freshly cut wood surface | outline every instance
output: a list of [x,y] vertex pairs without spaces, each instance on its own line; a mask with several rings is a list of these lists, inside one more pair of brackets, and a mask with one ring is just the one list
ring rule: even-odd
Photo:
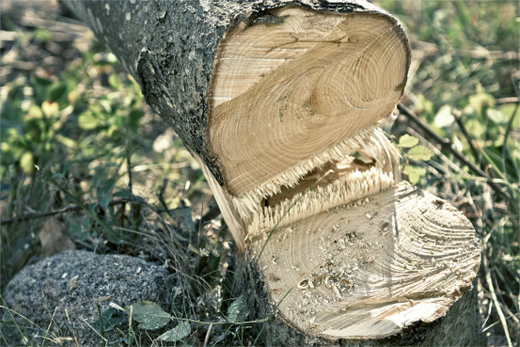
[[346,153],[341,160],[330,162],[324,165],[316,167],[306,173],[295,183],[281,188],[277,194],[255,195],[247,195],[241,198],[234,197],[216,181],[205,164],[194,154],[199,162],[237,244],[239,250],[244,250],[246,246],[246,240],[252,235],[257,235],[261,230],[292,223],[334,207],[360,198],[370,194],[374,194],[393,186],[400,180],[399,166],[399,155],[394,147],[380,129],[372,127],[362,130],[357,134],[344,140],[339,148],[337,153]]
[[219,45],[212,80],[209,122],[209,146],[221,167],[227,191],[237,198],[253,194],[264,195],[277,193],[284,184],[289,186],[315,167],[330,161],[343,159],[345,154],[339,148],[344,140],[365,128],[374,125],[393,110],[403,92],[409,63],[409,49],[399,24],[392,17],[377,13],[353,13],[347,14],[314,12],[297,6],[289,6],[276,10],[272,10],[257,22],[240,23],[228,33]]
[[278,306],[279,314],[287,323],[308,334],[332,339],[345,338],[378,338],[398,333],[404,328],[420,321],[431,322],[444,315],[453,303],[470,287],[480,262],[480,249],[472,226],[462,214],[443,200],[403,182],[397,186],[353,202],[347,203],[280,228],[263,230],[259,235],[252,237],[250,251],[266,284],[274,307]]

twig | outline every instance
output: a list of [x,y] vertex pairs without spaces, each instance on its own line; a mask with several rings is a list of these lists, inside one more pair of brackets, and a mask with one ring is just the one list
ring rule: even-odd
[[47,329],[45,333],[45,336],[43,336],[42,342],[41,346],[43,347],[48,334],[53,323],[54,318],[58,307],[55,307],[55,308]]
[[487,262],[487,258],[485,255],[482,259],[483,264],[483,268],[485,272],[485,279],[492,297],[493,302],[503,328],[506,339],[509,347],[513,347],[513,345],[509,333],[508,327],[504,313],[503,313],[494,288],[491,277]]
[[[134,202],[133,190],[132,175],[131,158],[131,154],[129,146],[129,140],[127,135],[125,143],[126,156],[128,176],[128,186],[131,198],[130,202]],[[137,230],[140,223],[140,206],[138,205],[131,204],[130,209],[130,213],[132,217],[132,229]]]
[[507,142],[512,126],[513,123],[518,110],[519,104],[520,103],[517,103],[514,110],[512,115],[508,123],[504,137],[504,139],[502,147],[502,162],[504,174],[507,176],[507,170],[505,160],[508,149],[507,148]]
[[[448,150],[459,160],[465,165],[472,171],[479,176],[489,179],[487,173],[482,170],[469,161],[464,155],[455,149],[451,141],[442,138],[438,135],[432,131],[432,129],[410,110],[401,103],[399,103],[398,106],[399,111],[401,112],[421,129],[437,142],[444,148]],[[492,182],[489,182],[490,187],[498,194],[505,198],[506,200],[510,200],[509,196],[501,190],[500,186]]]
[[104,338],[105,336],[104,327],[102,313],[101,314],[101,309],[100,304],[98,299],[97,301],[97,299],[93,301],[95,301],[95,306],[96,304],[99,319],[100,323],[100,328],[101,334]]
[[512,103],[517,103],[519,102],[519,98],[517,97],[504,97],[506,98],[501,98],[496,100],[496,104],[498,105]]
[[104,220],[100,218],[98,214],[92,211],[75,196],[62,187],[55,181],[51,178],[46,176],[45,181],[49,183],[61,191],[70,198],[78,205],[87,213],[99,223],[109,234],[109,235],[113,233],[113,229],[109,226],[106,224]]
[[73,337],[77,347],[79,347],[79,344],[75,333],[73,329],[72,328],[72,324],[69,315],[67,307],[66,309],[65,307],[65,311],[67,319],[69,326],[69,328],[73,335]]
[[422,144],[424,144],[436,155],[452,170],[456,172],[460,172],[461,170],[459,166],[458,166],[440,151],[437,147],[427,140],[420,134],[414,129],[411,127],[407,127],[406,131],[412,135],[418,138]]
[[204,340],[203,347],[206,347],[207,345],[207,341],[208,343],[209,338],[213,325],[214,324],[210,324],[210,325],[206,334],[206,336]]
[[[36,213],[32,213],[13,218],[7,219],[1,221],[1,225],[14,223],[30,219],[34,219],[43,218],[51,216],[68,212],[79,211],[83,209],[80,205],[73,205],[61,209],[47,212]],[[129,200],[125,199],[117,199],[109,202],[108,206],[113,206],[121,204],[124,204]]]
[[482,168],[480,157],[474,143],[473,139],[467,130],[465,126],[461,120],[461,116],[460,112],[453,112],[455,117],[456,122],[458,125],[461,131],[467,140],[474,157],[476,162],[479,164],[480,168]]

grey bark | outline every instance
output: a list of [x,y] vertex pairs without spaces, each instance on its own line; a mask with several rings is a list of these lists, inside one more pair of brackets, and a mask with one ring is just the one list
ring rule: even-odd
[[209,152],[206,127],[209,113],[209,89],[217,45],[227,30],[239,21],[248,21],[251,25],[269,18],[267,10],[291,4],[297,4],[317,11],[350,12],[384,12],[363,0],[350,0],[339,3],[316,0],[180,0],[120,1],[104,0],[100,1],[64,0],[68,7],[93,30],[97,37],[109,47],[125,68],[140,84],[147,102],[176,132],[190,149],[198,154],[222,186],[223,181],[217,158]]

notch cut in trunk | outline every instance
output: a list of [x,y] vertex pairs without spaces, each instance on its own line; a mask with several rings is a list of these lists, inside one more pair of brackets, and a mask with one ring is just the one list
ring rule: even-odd
[[317,13],[295,5],[267,12],[262,20],[238,23],[219,45],[213,73],[208,133],[210,149],[217,159],[224,178],[224,186],[231,195],[240,198],[246,195],[264,196],[278,193],[283,185],[291,186],[312,169],[331,161],[344,160],[343,141],[364,129],[374,125],[393,110],[403,91],[409,62],[409,52],[405,38],[397,22],[389,16],[373,13]]
[[470,285],[478,267],[479,251],[472,227],[459,212],[432,196],[400,181],[399,154],[378,126],[379,122],[394,109],[402,93],[409,62],[409,51],[397,23],[385,16],[369,14],[322,14],[292,6],[269,12],[271,24],[238,24],[221,44],[214,71],[209,134],[211,147],[223,172],[224,186],[220,186],[203,166],[211,187],[240,249],[247,249],[265,283],[270,300],[287,323],[306,334],[328,338],[380,338],[394,334],[419,321],[430,322],[442,316]]

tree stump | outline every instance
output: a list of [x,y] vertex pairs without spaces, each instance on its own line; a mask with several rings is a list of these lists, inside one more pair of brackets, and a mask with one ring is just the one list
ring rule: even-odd
[[[259,1],[229,0],[216,2],[189,0],[114,3],[110,1],[89,2],[70,0],[67,5],[108,45],[141,85],[147,102],[175,130],[200,163],[240,251],[247,253],[251,295],[255,295],[264,314],[277,313],[276,323],[270,323],[270,345],[286,341],[324,343],[341,339],[363,341],[362,346],[377,345],[376,340],[402,333],[407,337],[391,344],[467,344],[478,329],[473,292],[463,296],[475,278],[480,260],[480,251],[473,227],[461,213],[444,201],[405,182],[400,182],[399,154],[379,127],[385,117],[392,113],[402,94],[406,83],[411,53],[404,31],[395,18],[365,1]],[[460,315],[468,316],[465,324]],[[445,315],[443,322],[434,322]]]

